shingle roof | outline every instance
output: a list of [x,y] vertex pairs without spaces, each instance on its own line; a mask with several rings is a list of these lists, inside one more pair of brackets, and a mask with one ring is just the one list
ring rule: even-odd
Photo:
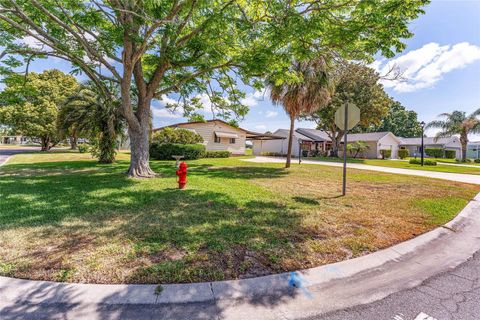
[[[436,141],[434,137],[424,137],[424,144],[433,145],[443,145],[448,143],[453,139],[451,138],[440,138]],[[417,138],[400,138],[401,142],[400,144],[403,145],[421,145],[421,137]]]
[[[279,129],[274,132],[274,135],[277,135],[287,137],[289,136],[289,130],[287,129]],[[315,141],[310,138],[306,136],[294,131],[293,136],[298,139],[300,139],[306,141]]]
[[377,141],[386,136],[390,132],[374,132],[370,133],[364,133],[352,134],[348,134],[348,138],[346,138],[350,141]]
[[322,141],[320,142],[327,141],[331,141],[326,132],[322,130],[303,128],[297,128],[296,132],[308,137],[313,140],[316,141]]

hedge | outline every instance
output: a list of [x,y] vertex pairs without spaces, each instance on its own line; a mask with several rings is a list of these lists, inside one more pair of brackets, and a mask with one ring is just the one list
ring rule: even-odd
[[404,159],[408,157],[409,155],[409,150],[407,149],[399,149],[398,151],[398,155],[400,159]]
[[445,150],[445,158],[450,159],[455,159],[456,155],[456,151],[454,150]]
[[[429,166],[436,166],[437,164],[437,162],[432,160],[425,159],[424,161],[424,165]],[[416,164],[421,165],[421,159],[410,159],[409,162],[411,164]]]
[[425,148],[425,154],[430,157],[438,158],[442,158],[443,156],[444,150],[440,148]]
[[380,152],[381,156],[382,154],[382,159],[386,159],[391,157],[392,151],[393,150],[387,149],[384,149],[380,150]]
[[231,153],[228,151],[206,151],[204,155],[205,158],[227,158],[231,156]]
[[175,128],[167,127],[157,131],[153,134],[152,143],[167,144],[195,144],[204,142],[202,136],[191,130],[180,128]]
[[173,160],[172,155],[179,155],[184,156],[183,160],[193,160],[198,159],[204,156],[206,152],[205,150],[205,146],[200,144],[169,144],[171,143],[162,144],[153,142],[150,147],[150,155],[153,159],[160,160]]
[[475,164],[476,163],[480,163],[480,158],[476,158],[478,159],[474,159]]

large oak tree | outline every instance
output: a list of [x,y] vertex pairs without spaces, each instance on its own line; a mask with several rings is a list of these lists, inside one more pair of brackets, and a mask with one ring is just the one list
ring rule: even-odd
[[[209,93],[212,101],[223,109],[228,100],[228,111],[245,113],[246,107],[240,103],[243,94],[235,87],[239,80],[247,83],[268,73],[282,74],[294,56],[297,60],[307,59],[320,53],[325,57],[328,50],[349,59],[369,59],[379,51],[388,58],[405,47],[401,40],[410,37],[408,23],[422,12],[421,7],[429,1],[421,0],[321,0],[248,0],[0,0],[0,43],[5,49],[0,55],[3,63],[2,71],[9,71],[38,57],[52,56],[67,60],[76,68],[87,75],[107,98],[114,99],[104,81],[118,82],[121,88],[121,111],[127,121],[131,143],[131,164],[128,172],[130,176],[149,177],[155,175],[149,166],[148,144],[151,119],[150,105],[153,99],[160,99],[168,94],[175,93],[186,108],[191,98],[201,93]],[[17,40],[27,36],[39,42],[41,46],[27,46]],[[133,106],[131,97],[132,89],[137,97]],[[285,71],[285,77],[291,76]]]

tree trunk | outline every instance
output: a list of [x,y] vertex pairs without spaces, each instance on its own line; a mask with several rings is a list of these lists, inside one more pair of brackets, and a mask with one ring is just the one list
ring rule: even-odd
[[289,137],[287,153],[287,158],[285,168],[289,168],[291,164],[292,147],[293,141],[293,134],[295,117],[291,116],[290,119],[290,126]]
[[460,141],[462,150],[461,151],[462,157],[462,161],[465,161],[467,157],[467,153],[468,137],[466,134],[462,134],[460,137]]
[[70,149],[72,150],[76,150],[77,148],[77,142],[78,138],[76,136],[75,131],[70,138]]
[[333,139],[332,140],[332,149],[330,153],[330,157],[339,157],[339,149],[341,140],[343,136],[342,134],[338,133],[336,137]]
[[150,128],[148,122],[147,122],[137,128],[130,126],[128,130],[130,139],[131,151],[131,158],[130,167],[127,173],[127,175],[131,177],[142,178],[150,178],[156,176],[155,172],[150,168],[149,163],[149,140]]
[[49,151],[51,147],[50,143],[50,139],[47,135],[47,137],[41,137],[41,151]]

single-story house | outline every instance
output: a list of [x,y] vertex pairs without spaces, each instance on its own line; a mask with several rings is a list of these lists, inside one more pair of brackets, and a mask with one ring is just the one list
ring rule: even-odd
[[28,142],[28,138],[24,136],[20,135],[10,135],[8,136],[1,136],[0,139],[0,144],[24,144]]
[[[442,138],[436,139],[432,137],[424,137],[424,149],[433,148],[437,148],[445,150],[450,150],[455,151],[456,158],[461,158],[461,145],[460,141],[458,137],[453,136],[449,138]],[[421,156],[421,138],[400,138],[401,142],[399,146],[401,150],[402,149],[408,149],[410,156]]]
[[[232,155],[245,155],[246,140],[259,141],[263,141],[279,139],[284,139],[281,137],[269,134],[263,134],[250,131],[237,127],[232,126],[223,120],[215,119],[204,122],[187,122],[170,125],[169,127],[186,129],[191,130],[202,136],[207,151],[228,151],[232,153]],[[154,132],[163,128],[153,129]]]
[[480,141],[472,141],[474,142],[469,142],[467,146],[467,158],[476,159],[480,159]]
[[[398,145],[402,141],[390,132],[377,132],[373,133],[349,134],[347,143],[359,141],[365,141],[370,148],[361,156],[368,158],[381,158],[380,150],[387,149],[392,150],[392,158],[396,158],[398,154]],[[299,128],[294,133],[294,138],[292,146],[292,155],[297,157],[300,148],[307,151],[314,151],[325,152],[331,149],[332,142],[326,133],[322,130]],[[279,129],[272,134],[287,138],[284,140],[266,141],[261,144],[257,142],[253,142],[253,155],[259,155],[268,152],[282,154],[287,154],[289,129]]]

